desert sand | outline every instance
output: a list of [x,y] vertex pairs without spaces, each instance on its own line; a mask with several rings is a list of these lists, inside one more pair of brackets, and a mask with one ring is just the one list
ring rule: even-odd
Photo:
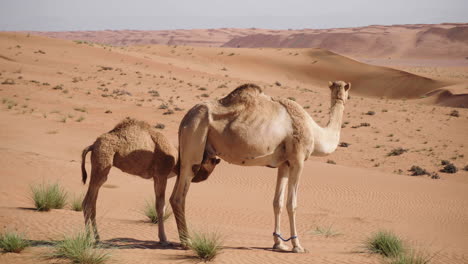
[[[207,181],[192,185],[187,200],[187,216],[191,228],[203,232],[218,232],[224,239],[224,248],[214,263],[382,263],[381,259],[363,250],[363,241],[378,229],[392,230],[413,247],[435,255],[432,263],[468,263],[468,172],[462,169],[468,165],[466,133],[468,126],[468,101],[465,96],[468,85],[468,66],[463,60],[434,58],[384,58],[376,56],[343,55],[318,48],[243,48],[166,45],[144,45],[116,46],[50,38],[29,33],[0,33],[0,128],[0,176],[0,227],[24,232],[31,240],[57,240],[84,227],[83,213],[64,209],[44,213],[35,211],[29,195],[31,184],[58,181],[71,195],[85,193],[87,186],[81,183],[80,160],[81,150],[125,117],[130,116],[155,124],[165,124],[163,132],[176,146],[178,125],[185,112],[197,102],[220,98],[241,84],[251,82],[262,86],[269,95],[287,97],[300,103],[321,126],[327,124],[330,96],[327,81],[343,80],[352,82],[351,97],[346,106],[341,141],[349,144],[327,157],[311,158],[306,163],[299,189],[297,220],[302,245],[310,251],[306,255],[272,252],[273,213],[272,202],[277,170],[267,168],[234,166],[222,161]],[[157,226],[147,222],[140,211],[146,200],[154,196],[153,182],[125,174],[114,167],[98,198],[98,223],[102,240],[115,246],[126,245],[131,247],[111,249],[113,263],[190,263],[192,252],[178,248],[163,248],[157,242]],[[51,250],[46,247],[32,247],[19,254],[0,254],[0,263],[49,263],[39,256]],[[440,180],[426,176],[412,176],[408,170],[414,165],[439,174]],[[439,173],[441,160],[449,160],[460,169],[456,174]],[[175,221],[172,217],[165,223],[169,240],[178,242]],[[313,233],[317,227],[330,228],[341,234],[329,238]],[[388,156],[389,151],[399,147],[409,150],[398,156]],[[285,211],[281,222],[284,235],[288,233],[289,227]],[[168,197],[176,180],[170,178],[167,190]],[[458,117],[450,114],[458,110]]]

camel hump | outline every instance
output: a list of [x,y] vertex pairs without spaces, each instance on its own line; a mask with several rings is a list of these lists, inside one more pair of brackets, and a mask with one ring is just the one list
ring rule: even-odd
[[134,126],[138,126],[139,127],[143,130],[150,130],[151,127],[150,126],[147,122],[135,119],[136,118],[127,117],[124,119],[115,126],[110,132],[111,133],[119,133],[127,128]]
[[251,101],[260,94],[262,94],[263,90],[258,86],[254,84],[248,83],[249,84],[244,84],[238,87],[225,97],[219,100],[219,103],[224,106],[228,106],[230,105],[242,103],[246,103]]

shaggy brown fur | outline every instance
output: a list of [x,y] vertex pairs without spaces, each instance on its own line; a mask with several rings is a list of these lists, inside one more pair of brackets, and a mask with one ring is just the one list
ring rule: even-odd
[[[82,180],[85,185],[87,178],[85,164],[86,154],[92,150],[91,161],[91,178],[88,191],[83,201],[83,208],[86,226],[91,221],[96,240],[100,240],[95,220],[96,214],[96,202],[99,190],[106,180],[111,167],[116,167],[127,173],[147,179],[153,178],[156,198],[156,210],[159,217],[159,237],[162,242],[166,242],[166,238],[164,230],[163,217],[165,205],[165,191],[167,182],[167,178],[174,176],[179,173],[179,167],[177,162],[178,156],[178,151],[167,139],[164,135],[158,132],[154,131],[148,123],[127,117],[113,128],[112,130],[98,137],[94,143],[83,150],[81,167],[82,171]],[[201,164],[196,168],[194,182],[204,181],[210,175],[220,160],[213,157],[206,157]]]

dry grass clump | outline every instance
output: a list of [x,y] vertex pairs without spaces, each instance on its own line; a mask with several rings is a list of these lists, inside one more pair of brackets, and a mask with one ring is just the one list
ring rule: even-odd
[[411,253],[400,255],[394,258],[393,258],[386,262],[388,264],[426,264],[430,263],[430,262],[433,257],[429,255],[423,253],[417,252],[411,252]]
[[372,235],[365,243],[367,249],[373,253],[376,253],[386,257],[396,257],[404,254],[404,250],[403,244],[401,239],[391,232],[389,231],[379,231]]
[[92,239],[90,234],[86,232],[80,232],[73,236],[66,236],[63,240],[56,243],[54,247],[54,252],[49,255],[50,258],[54,258],[69,259],[74,263],[85,264],[101,264],[106,262],[110,257],[109,253],[104,251],[104,249],[100,247],[95,245],[95,241]]
[[188,247],[194,252],[198,258],[205,262],[214,260],[215,258],[220,252],[222,248],[222,243],[221,239],[219,235],[215,233],[209,233],[207,234],[194,232],[191,236],[190,243],[189,241]]
[[34,201],[35,207],[38,211],[48,211],[51,209],[61,209],[65,206],[67,198],[67,194],[64,190],[58,183],[45,185],[44,183],[39,185],[31,186],[32,200]]
[[74,196],[71,201],[70,206],[73,211],[83,211],[82,204],[84,198],[84,194],[82,194],[78,196]]
[[414,165],[410,168],[410,170],[409,171],[413,173],[410,175],[414,176],[429,175],[430,175],[430,173],[424,169],[418,166]]
[[388,156],[398,156],[408,151],[408,149],[404,149],[400,147],[401,148],[396,148],[391,151],[386,155]]
[[445,166],[440,170],[440,172],[449,173],[456,173],[458,170],[458,168],[453,164],[445,160],[443,160],[441,164]]
[[397,236],[391,232],[387,231],[379,231],[371,236],[365,243],[365,247],[373,253],[381,254],[384,257],[383,262],[387,264],[428,264],[434,256],[414,251],[414,250],[405,248],[401,239]]
[[324,235],[326,238],[340,235],[342,234],[332,229],[332,227],[331,225],[327,227],[316,227],[316,228],[313,233],[319,235]]
[[[149,219],[151,223],[156,224],[159,222],[159,221],[155,206],[155,202],[154,200],[150,201],[147,200],[142,210],[142,213]],[[163,217],[163,221],[165,221],[173,214],[170,212],[165,212]]]
[[29,241],[24,238],[24,236],[18,233],[11,231],[7,231],[1,234],[0,235],[0,249],[1,249],[6,252],[19,253],[23,250],[30,245]]

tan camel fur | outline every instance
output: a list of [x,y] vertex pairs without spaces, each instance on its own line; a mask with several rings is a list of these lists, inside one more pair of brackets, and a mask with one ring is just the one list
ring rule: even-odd
[[284,196],[286,185],[288,186],[287,208],[290,225],[291,239],[293,246],[293,252],[305,252],[298,239],[295,220],[298,186],[304,163],[310,155],[328,155],[336,149],[339,142],[343,111],[351,84],[341,81],[329,82],[329,87],[331,91],[331,107],[330,120],[327,126],[323,128],[316,124],[307,112],[297,103],[287,99],[273,98],[263,93],[261,88],[253,84],[246,84],[239,87],[222,99],[199,104],[190,109],[181,122],[179,129],[179,149],[180,171],[170,201],[176,220],[180,239],[183,244],[189,243],[189,238],[185,216],[185,200],[191,182],[194,177],[193,166],[202,162],[204,155],[213,156],[218,156],[227,162],[243,166],[265,166],[278,168],[277,183],[273,202],[275,223],[275,229],[273,237],[275,250],[285,251],[289,249],[280,238],[280,216],[284,202]]
[[[159,238],[162,243],[167,243],[167,239],[165,234],[163,217],[165,210],[165,194],[167,179],[174,176],[179,173],[178,156],[178,151],[163,134],[155,131],[146,122],[140,121],[127,117],[110,131],[98,137],[94,143],[83,150],[82,155],[82,180],[85,185],[87,177],[85,165],[86,154],[92,150],[91,161],[91,177],[89,187],[83,202],[83,210],[86,226],[91,222],[96,240],[99,241],[99,235],[96,223],[96,205],[99,189],[105,182],[112,166],[116,167],[125,172],[130,174],[139,176],[146,179],[153,178],[156,204],[156,211],[158,215],[158,226]],[[220,160],[206,155],[201,165],[193,166],[195,176],[193,181],[197,182],[205,180],[211,173]]]

